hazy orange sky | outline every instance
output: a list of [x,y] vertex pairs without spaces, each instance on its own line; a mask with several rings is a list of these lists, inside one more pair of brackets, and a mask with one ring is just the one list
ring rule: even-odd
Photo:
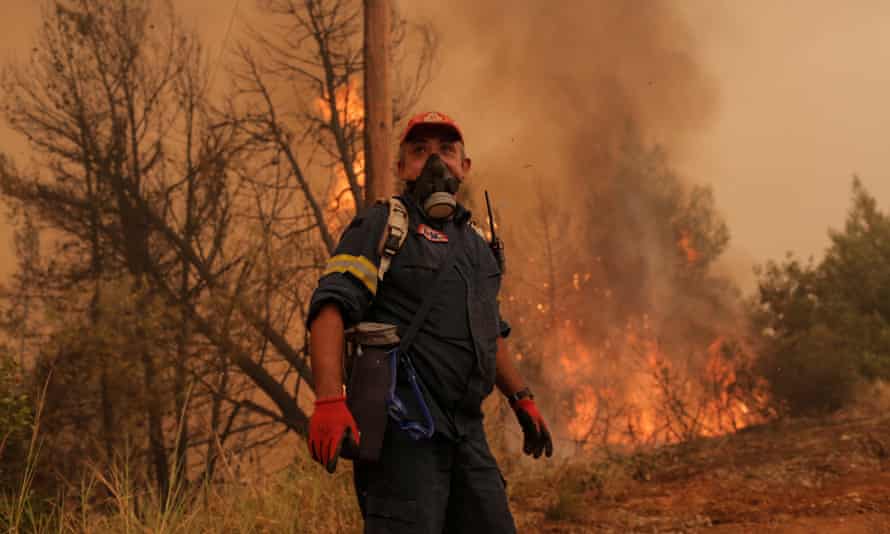
[[[753,1],[678,0],[671,4],[688,23],[699,52],[702,68],[712,76],[718,91],[717,113],[684,147],[674,163],[691,182],[710,183],[733,236],[728,257],[744,286],[751,287],[750,267],[757,262],[782,257],[789,250],[801,255],[820,254],[827,243],[826,228],[841,226],[848,205],[851,176],[856,172],[884,210],[890,208],[890,126],[890,2],[862,0],[848,3],[816,0]],[[447,2],[400,0],[400,4],[408,16],[442,19],[440,67],[424,105],[453,113],[461,122],[477,162],[486,160],[486,151],[497,150],[497,143],[473,137],[474,132],[486,131],[491,118],[480,112],[490,95],[463,92],[453,73],[487,67],[484,61],[458,42],[459,14],[447,13]],[[251,14],[253,0],[178,0],[174,2],[190,23],[198,25],[211,49],[219,50],[234,6],[238,5],[234,38],[239,20]],[[39,22],[37,0],[0,0],[4,15],[0,21],[3,55],[25,56]],[[24,157],[23,146],[0,129],[0,149]],[[6,220],[0,221],[0,250],[8,258],[10,237]],[[0,266],[0,275],[8,274],[12,262],[7,259]],[[514,2],[509,9],[521,9],[522,2]]]

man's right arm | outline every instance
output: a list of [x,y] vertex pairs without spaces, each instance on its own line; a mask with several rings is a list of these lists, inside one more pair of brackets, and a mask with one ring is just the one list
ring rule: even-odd
[[352,326],[361,321],[376,294],[379,259],[377,249],[387,218],[387,205],[373,205],[356,216],[344,232],[336,249],[326,265],[318,286],[312,295],[307,313],[306,325],[310,332],[310,360],[313,373],[316,397],[320,399],[343,395],[343,367],[344,329]]
[[342,354],[344,333],[342,317],[338,305],[328,302],[321,306],[310,326],[311,333],[310,346],[312,367],[314,374],[316,398],[315,410],[310,418],[307,444],[312,458],[322,464],[330,473],[334,472],[343,446],[357,447],[360,441],[360,433],[357,423],[347,407],[342,389]]
[[307,313],[306,325],[310,332],[310,360],[314,376],[315,409],[310,418],[307,444],[313,459],[324,465],[329,472],[334,472],[341,447],[352,440],[356,446],[360,441],[359,429],[347,406],[343,388],[343,368],[344,328],[359,322],[371,304],[377,288],[378,255],[376,249],[387,215],[385,206],[374,206],[355,217],[345,231],[333,255],[328,261],[317,288],[313,293]]
[[343,367],[344,329],[343,319],[338,305],[329,301],[322,306],[312,323],[310,329],[310,355],[316,394],[317,398],[327,398],[343,395]]

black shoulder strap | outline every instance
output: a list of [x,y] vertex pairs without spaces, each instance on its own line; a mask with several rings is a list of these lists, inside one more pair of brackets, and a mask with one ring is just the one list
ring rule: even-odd
[[429,312],[436,295],[444,274],[452,268],[459,250],[462,249],[464,228],[455,224],[455,229],[454,236],[449,236],[449,241],[447,257],[438,271],[435,280],[425,294],[421,306],[415,315],[406,331],[401,337],[399,347],[401,354],[406,354],[413,344],[415,338],[420,328],[423,324]]

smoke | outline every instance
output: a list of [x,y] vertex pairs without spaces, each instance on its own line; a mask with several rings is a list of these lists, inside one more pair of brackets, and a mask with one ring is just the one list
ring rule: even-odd
[[[675,440],[742,427],[750,406],[739,407],[727,390],[739,391],[748,351],[727,336],[739,332],[738,296],[731,282],[713,274],[713,265],[730,238],[709,189],[675,174],[670,158],[694,147],[695,140],[717,114],[718,88],[700,62],[689,26],[671,3],[654,1],[594,1],[530,2],[506,7],[503,2],[462,0],[448,3],[402,6],[408,18],[429,18],[440,32],[442,57],[438,77],[427,92],[421,107],[449,112],[462,125],[474,167],[469,183],[476,198],[484,187],[492,192],[508,248],[508,268],[502,308],[515,327],[514,346],[525,373],[564,391],[556,411],[566,407],[574,414],[566,426],[573,438],[614,440],[598,418],[619,419],[617,425],[651,433],[661,428],[658,439]],[[703,420],[705,411],[726,411],[730,419]],[[709,388],[718,392],[717,406],[703,392]]]
[[[716,86],[697,61],[692,35],[683,19],[665,2],[619,2],[603,1],[523,2],[506,7],[503,2],[462,0],[454,2],[403,6],[410,16],[430,19],[440,32],[442,57],[438,77],[426,94],[423,106],[451,112],[466,129],[468,147],[478,164],[476,175],[489,187],[505,190],[535,180],[565,186],[609,172],[629,122],[633,122],[647,142],[656,142],[674,149],[684,144],[715,115],[717,96]],[[587,158],[585,170],[576,166],[581,157]]]

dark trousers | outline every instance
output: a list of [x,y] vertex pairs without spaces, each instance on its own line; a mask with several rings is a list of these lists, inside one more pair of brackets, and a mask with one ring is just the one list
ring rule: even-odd
[[356,461],[354,465],[355,487],[365,525],[364,534],[455,534],[464,533],[515,534],[514,522],[508,507],[504,480],[491,453],[481,427],[469,437],[454,442],[437,434],[431,439],[415,441],[390,422],[385,435],[381,459],[376,462]]

